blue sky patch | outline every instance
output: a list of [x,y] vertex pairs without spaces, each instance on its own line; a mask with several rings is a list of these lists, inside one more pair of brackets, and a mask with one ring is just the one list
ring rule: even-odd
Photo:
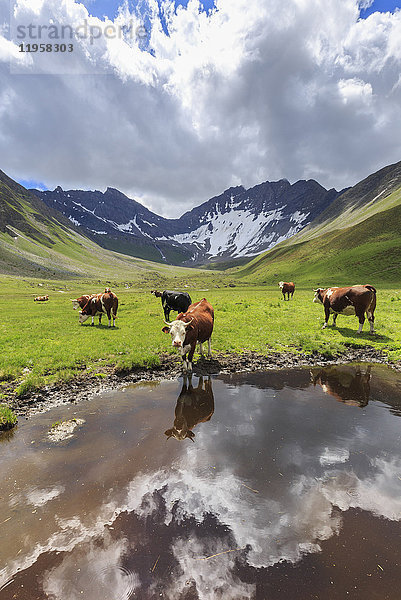
[[27,189],[31,189],[33,188],[42,190],[46,190],[50,189],[43,183],[35,180],[29,180],[17,179],[17,182],[21,185]]
[[401,8],[401,0],[374,0],[373,4],[368,8],[364,10],[361,10],[361,15],[360,13],[361,18],[366,18],[374,12],[394,12],[396,8]]

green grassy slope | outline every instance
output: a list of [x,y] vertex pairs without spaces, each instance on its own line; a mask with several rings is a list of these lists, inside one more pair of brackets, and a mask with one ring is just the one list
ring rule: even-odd
[[382,169],[366,178],[348,190],[333,201],[331,205],[310,224],[295,236],[297,241],[304,241],[330,232],[336,229],[341,229],[353,226],[378,213],[394,207],[401,203],[401,161]]
[[401,162],[385,168],[362,181],[335,200],[327,210],[301,232],[243,266],[230,271],[232,275],[244,281],[271,284],[280,280],[292,280],[299,284],[324,285],[346,284],[363,282],[397,284],[401,275]]
[[341,230],[334,231],[308,241],[294,243],[288,246],[280,245],[250,263],[236,272],[236,276],[253,282],[273,283],[280,279],[315,285],[327,285],[370,282],[392,283],[396,284],[400,281],[401,267],[401,205],[372,216],[356,226]]
[[[157,286],[167,282],[178,282],[186,279],[193,270],[186,268],[180,268],[122,254],[101,247],[83,235],[59,212],[47,207],[43,201],[0,171],[0,274],[58,280],[75,278],[108,279],[112,276],[117,281],[139,282],[144,285]],[[195,271],[195,279],[202,276],[202,271]]]

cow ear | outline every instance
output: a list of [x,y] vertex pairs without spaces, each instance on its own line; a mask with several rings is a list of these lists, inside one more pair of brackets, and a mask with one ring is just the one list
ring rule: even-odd
[[186,435],[187,438],[191,439],[191,441],[195,442],[194,437],[195,439],[195,433],[194,433],[190,430],[189,429]]
[[173,434],[173,428],[169,429],[168,429],[164,432],[166,436],[171,437]]
[[163,327],[161,331],[164,333],[169,333],[170,329],[170,328],[166,326],[164,327]]

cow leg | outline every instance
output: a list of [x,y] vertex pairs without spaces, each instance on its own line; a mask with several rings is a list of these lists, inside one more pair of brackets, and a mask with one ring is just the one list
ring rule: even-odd
[[101,320],[102,316],[100,313],[99,318],[99,327],[101,324]]
[[92,319],[91,326],[94,326],[94,316],[92,316]]
[[192,372],[192,362],[195,350],[196,344],[196,342],[195,341],[193,345],[192,345],[190,350],[188,354],[187,368],[189,372]]
[[367,311],[367,317],[369,322],[370,328],[370,334],[374,334],[375,333],[374,328],[374,315],[371,311]]
[[323,326],[323,330],[324,329],[328,326],[328,322],[330,314],[330,309],[325,307],[325,322]]
[[211,358],[212,357],[211,348],[211,338],[209,338],[208,341],[208,358]]
[[169,322],[170,310],[171,310],[166,304],[164,307],[164,311],[165,319],[168,323]]
[[333,316],[333,327],[336,327],[336,320],[338,316],[338,313],[334,313]]
[[204,356],[203,349],[203,345],[200,341],[199,346],[199,351],[202,357]]
[[355,315],[359,318],[359,327],[357,333],[359,334],[362,332],[363,326],[365,319],[364,312],[360,313]]

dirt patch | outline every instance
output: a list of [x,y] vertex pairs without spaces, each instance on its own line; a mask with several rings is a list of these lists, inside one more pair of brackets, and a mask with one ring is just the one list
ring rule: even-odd
[[[140,368],[127,372],[117,374],[112,370],[102,378],[85,373],[71,382],[49,386],[20,398],[10,398],[8,403],[17,415],[28,417],[36,413],[43,412],[61,404],[76,403],[89,399],[95,395],[120,388],[132,383],[143,381],[177,379],[182,373],[182,363],[177,355],[161,355],[161,366],[150,368]],[[245,351],[241,354],[225,353],[215,353],[212,359],[199,358],[193,365],[193,372],[195,376],[211,374],[257,371],[286,368],[321,366],[354,362],[363,362],[387,364],[391,367],[401,371],[401,361],[394,363],[390,362],[386,356],[372,348],[350,349],[347,353],[333,357],[327,357],[317,353],[312,355],[287,353],[273,353],[269,355],[262,355],[255,352]]]

